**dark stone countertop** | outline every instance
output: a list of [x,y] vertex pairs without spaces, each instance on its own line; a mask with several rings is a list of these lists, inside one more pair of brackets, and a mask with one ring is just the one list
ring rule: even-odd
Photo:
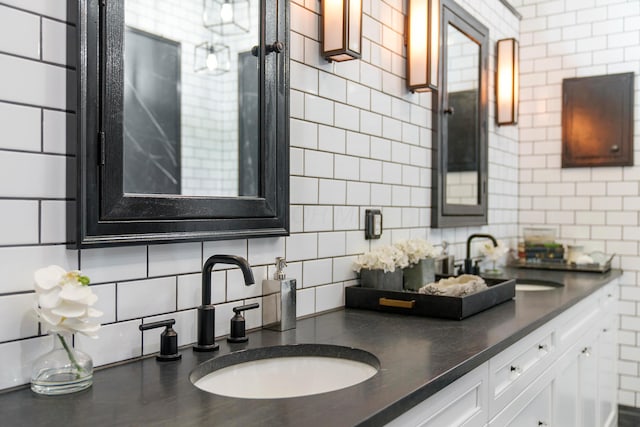
[[[248,344],[230,344],[221,339],[218,353],[195,353],[190,348],[182,349],[183,359],[177,362],[159,363],[152,357],[96,371],[92,388],[76,394],[53,397],[37,396],[26,388],[0,394],[0,424],[15,426],[200,426],[325,426],[382,425],[443,388],[621,274],[617,269],[604,274],[524,270],[508,270],[507,275],[562,282],[565,286],[556,290],[541,292],[517,292],[516,298],[461,321],[399,315],[352,309],[339,310],[298,321],[296,329],[282,333],[265,330],[250,333]],[[265,400],[226,398],[201,391],[190,383],[189,374],[198,364],[212,357],[242,349],[295,343],[321,343],[355,347],[373,353],[381,362],[381,372],[365,382],[342,390],[307,397]]]

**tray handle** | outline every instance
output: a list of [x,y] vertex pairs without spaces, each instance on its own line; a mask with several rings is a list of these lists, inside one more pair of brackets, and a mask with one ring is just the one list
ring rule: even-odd
[[415,300],[402,300],[392,299],[381,297],[379,300],[379,305],[382,306],[402,308],[411,309],[415,307]]

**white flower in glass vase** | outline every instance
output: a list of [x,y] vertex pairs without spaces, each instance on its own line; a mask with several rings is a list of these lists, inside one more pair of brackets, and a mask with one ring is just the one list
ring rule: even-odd
[[102,312],[93,308],[97,298],[89,286],[89,278],[82,275],[80,271],[72,271],[68,272],[58,266],[54,265],[37,270],[34,275],[36,296],[36,305],[35,310],[45,330],[51,332],[61,332],[80,333],[94,338],[101,325],[94,319],[102,316]]
[[32,372],[31,387],[33,391],[43,394],[60,394],[78,391],[88,387],[92,384],[93,364],[90,356],[72,347],[71,334],[78,333],[95,338],[100,325],[95,318],[102,316],[102,312],[93,308],[97,298],[89,286],[89,278],[78,271],[66,271],[58,266],[53,265],[34,272],[36,302],[34,308],[43,329],[54,337],[54,349],[35,360]]
[[488,241],[483,243],[480,247],[480,251],[484,256],[486,261],[490,261],[492,264],[492,272],[497,272],[496,264],[500,261],[505,254],[508,253],[509,249],[501,240],[498,240],[498,245],[494,246],[492,242]]
[[420,260],[428,258],[433,258],[438,255],[438,251],[427,240],[419,238],[406,240],[408,239],[399,240],[394,246],[403,252],[407,255],[409,265],[417,264]]

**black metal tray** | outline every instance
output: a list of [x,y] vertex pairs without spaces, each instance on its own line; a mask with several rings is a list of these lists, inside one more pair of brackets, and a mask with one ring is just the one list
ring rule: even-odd
[[515,297],[515,279],[500,279],[484,278],[488,288],[479,292],[461,297],[441,296],[420,294],[415,292],[405,292],[381,290],[356,286],[345,288],[345,307],[428,317],[433,317],[460,320],[492,307]]

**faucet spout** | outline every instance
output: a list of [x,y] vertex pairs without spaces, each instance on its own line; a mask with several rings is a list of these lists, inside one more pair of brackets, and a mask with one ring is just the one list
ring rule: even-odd
[[211,275],[212,270],[215,264],[228,264],[238,266],[244,275],[245,287],[255,283],[254,277],[250,266],[246,259],[240,256],[228,255],[214,255],[207,259],[203,267],[202,276],[202,304],[198,309],[198,320],[197,343],[193,346],[194,351],[216,351],[219,347],[215,340],[215,306],[211,304],[211,296],[212,292]]
[[498,242],[492,235],[488,234],[479,233],[475,233],[470,235],[467,240],[466,245],[466,256],[464,266],[465,273],[470,274],[478,274],[477,267],[473,267],[471,258],[470,254],[471,250],[471,241],[476,238],[486,238],[491,240],[495,248],[498,246]]
[[255,283],[253,273],[247,260],[243,257],[232,255],[213,255],[207,259],[204,265],[202,273],[202,306],[211,304],[211,273],[215,264],[226,264],[235,265],[239,267],[243,274],[246,287]]

